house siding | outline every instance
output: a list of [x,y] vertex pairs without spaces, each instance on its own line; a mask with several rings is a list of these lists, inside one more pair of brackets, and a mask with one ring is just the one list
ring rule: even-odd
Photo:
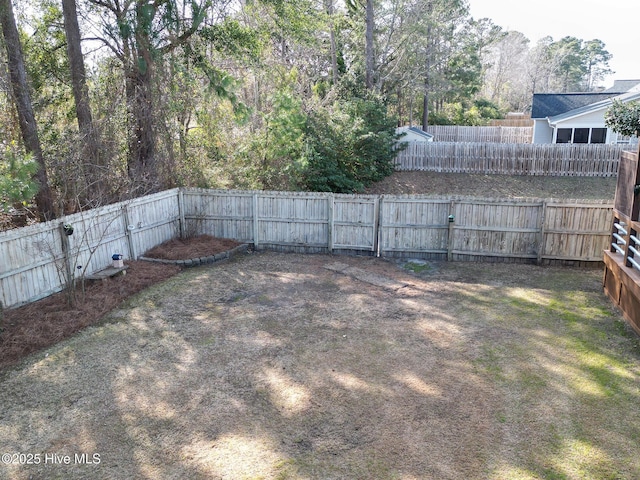
[[553,143],[553,129],[549,125],[547,119],[534,119],[534,128],[533,139],[532,143],[537,144]]

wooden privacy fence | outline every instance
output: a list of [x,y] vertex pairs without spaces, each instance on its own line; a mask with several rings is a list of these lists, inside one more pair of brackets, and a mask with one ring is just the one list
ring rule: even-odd
[[183,192],[186,230],[239,240],[261,248],[274,248],[286,251],[329,252],[366,252],[387,257],[406,256],[460,260],[474,260],[498,258],[539,262],[554,261],[602,262],[602,251],[607,247],[612,203],[607,201],[528,199],[487,199],[450,196],[442,197],[411,195],[407,196],[345,195],[322,193],[299,193],[199,190],[190,189]]
[[[136,259],[148,249],[179,235],[209,234],[253,244],[257,248],[305,252],[356,253],[389,257],[409,257],[460,260],[477,260],[496,259],[542,263],[552,261],[600,262],[608,244],[612,205],[604,201],[561,201],[537,199],[481,199],[461,197],[347,195],[336,194],[185,189],[176,189],[127,202],[108,206],[46,223],[0,233],[0,274],[1,300],[4,306],[12,307],[43,297],[64,288],[64,269],[72,270],[77,278],[109,266],[113,253],[123,254],[126,259]],[[68,223],[74,226],[68,253],[62,250],[60,223]]]
[[528,126],[524,127],[520,126],[515,127],[511,126],[427,126],[427,132],[434,135],[434,142],[480,142],[503,143],[531,143],[533,135],[533,126]]
[[397,171],[427,171],[451,173],[502,174],[519,175],[562,176],[586,176],[609,177],[616,176],[621,153],[625,147],[620,145],[566,144],[528,144],[427,142],[421,144],[413,143],[399,153],[395,161]]
[[[7,231],[0,233],[0,300],[5,307],[11,307],[37,300],[64,289],[68,271],[76,278],[91,274],[111,264],[113,254],[118,253],[129,259],[135,258],[150,248],[178,235],[180,223],[178,188],[126,202],[115,204],[72,215],[53,221]],[[70,224],[74,229],[65,252],[60,224]]]

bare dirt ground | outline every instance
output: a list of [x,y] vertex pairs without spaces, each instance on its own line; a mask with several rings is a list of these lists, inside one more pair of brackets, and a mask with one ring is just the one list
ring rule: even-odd
[[614,199],[615,194],[616,178],[576,177],[513,176],[505,175],[487,175],[422,172],[395,172],[390,176],[368,188],[365,193],[376,194],[391,194],[396,195],[411,194],[459,195],[496,198],[494,197],[529,197],[575,199]]
[[141,293],[112,312],[101,325],[93,326],[0,374],[0,453],[7,454],[0,465],[0,478],[12,479],[339,479],[640,479],[637,442],[640,431],[640,349],[602,293],[600,272],[524,265],[449,263],[397,263],[369,257],[251,253],[222,264],[190,269]]

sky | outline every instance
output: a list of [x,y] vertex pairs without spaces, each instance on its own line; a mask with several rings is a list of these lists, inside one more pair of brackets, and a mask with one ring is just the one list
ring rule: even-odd
[[604,80],[603,85],[609,88],[615,79],[640,79],[640,0],[524,0],[468,0],[472,16],[476,19],[489,18],[497,25],[506,30],[521,31],[534,45],[541,37],[550,36],[556,41],[566,36],[572,36],[586,41],[596,39],[602,40],[605,44],[605,48],[613,57],[608,66],[616,72]]

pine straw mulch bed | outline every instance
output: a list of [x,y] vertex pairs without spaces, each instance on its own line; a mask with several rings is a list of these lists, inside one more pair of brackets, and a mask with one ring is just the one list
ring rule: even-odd
[[[4,317],[0,316],[0,369],[15,364],[26,356],[55,344],[88,326],[98,323],[103,316],[115,308],[129,297],[180,272],[182,268],[176,265],[151,263],[142,261],[129,261],[126,274],[100,281],[87,281],[84,294],[79,286],[76,293],[77,302],[71,306],[66,292],[58,293],[19,308],[4,311]],[[240,243],[230,240],[204,235],[183,240],[171,240],[162,244],[147,252],[146,256],[163,259],[182,260],[208,255],[214,255],[234,248]]]

